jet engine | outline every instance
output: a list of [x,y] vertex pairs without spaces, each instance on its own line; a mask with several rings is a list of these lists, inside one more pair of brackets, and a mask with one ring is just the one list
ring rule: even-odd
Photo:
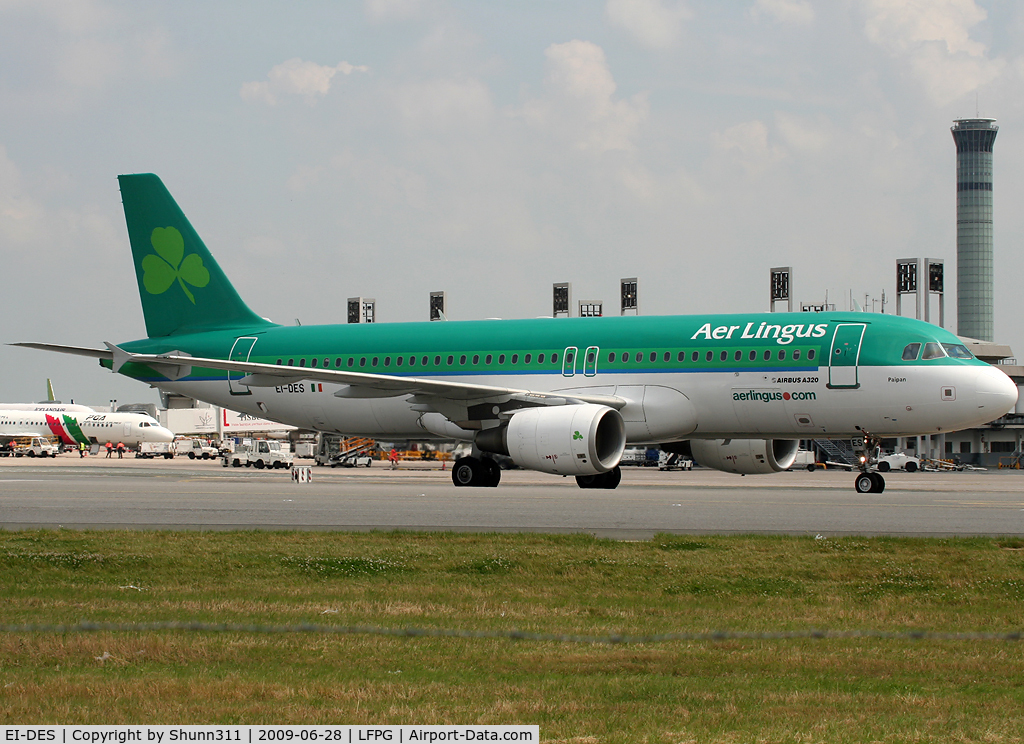
[[567,475],[595,475],[610,471],[619,464],[626,442],[625,424],[620,414],[612,408],[593,404],[530,408],[515,413],[507,424],[479,432],[474,441],[480,450],[509,456],[520,467],[552,474]]
[[701,465],[723,471],[741,474],[763,474],[784,471],[791,467],[795,460],[799,444],[798,440],[727,439],[723,440],[694,440],[689,441],[691,451],[696,462]]

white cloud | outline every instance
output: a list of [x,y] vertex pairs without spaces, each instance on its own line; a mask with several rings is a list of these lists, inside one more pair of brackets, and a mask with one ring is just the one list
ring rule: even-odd
[[682,31],[683,23],[691,17],[691,13],[684,3],[678,2],[667,4],[661,0],[608,0],[606,7],[606,16],[611,23],[624,29],[638,42],[644,46],[655,49],[661,49],[673,46],[678,40]]
[[869,40],[893,54],[906,60],[915,77],[921,82],[930,98],[938,104],[946,104],[996,79],[1005,67],[1005,60],[988,58],[987,46],[971,37],[970,29],[987,19],[986,11],[975,4],[974,0],[865,0],[866,19],[865,33]]
[[9,159],[5,146],[0,145],[0,236],[4,241],[15,245],[28,243],[38,237],[46,224],[45,211],[41,205],[27,194],[23,186],[20,172],[14,162]]
[[751,15],[754,20],[758,20],[762,17],[770,17],[780,22],[806,26],[813,22],[815,15],[812,5],[806,0],[756,0],[751,10]]
[[601,152],[633,149],[632,138],[649,115],[649,104],[645,92],[626,99],[614,99],[616,85],[606,61],[603,48],[591,42],[574,40],[561,44],[554,44],[545,49],[546,63],[545,87],[547,94],[544,98],[529,101],[523,108],[523,116],[531,126],[570,140],[577,149]]
[[784,112],[775,112],[775,128],[780,137],[791,151],[809,153],[819,153],[826,150],[835,137],[835,128],[823,115],[811,120]]
[[307,103],[312,104],[320,97],[325,96],[330,89],[332,78],[337,74],[349,75],[353,72],[368,72],[368,66],[355,66],[343,60],[336,67],[324,66],[297,58],[293,58],[273,67],[269,72],[267,81],[243,83],[239,93],[244,100],[265,103],[272,106],[277,104],[279,97],[295,95],[303,97]]
[[403,86],[397,89],[394,97],[395,103],[404,120],[411,126],[441,129],[458,129],[483,125],[491,119],[494,109],[490,92],[486,85],[475,79],[460,81],[448,79],[437,79]]
[[402,21],[417,17],[424,6],[423,0],[365,0],[365,10],[369,20],[378,22],[391,21]]
[[784,154],[779,147],[769,144],[767,127],[761,120],[754,120],[736,125],[720,132],[712,132],[712,143],[715,149],[728,155],[751,175],[756,175],[783,158]]

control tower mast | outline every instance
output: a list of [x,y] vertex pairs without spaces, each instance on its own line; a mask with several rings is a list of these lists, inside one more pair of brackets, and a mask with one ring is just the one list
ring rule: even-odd
[[957,335],[992,342],[994,333],[993,206],[992,180],[993,168],[993,146],[998,130],[994,119],[956,119],[951,129],[957,153]]

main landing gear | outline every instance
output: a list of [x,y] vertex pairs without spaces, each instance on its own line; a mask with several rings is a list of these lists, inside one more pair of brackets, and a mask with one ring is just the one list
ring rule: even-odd
[[460,487],[497,487],[500,481],[501,469],[497,462],[489,458],[463,457],[456,460],[452,469],[452,479],[455,486]]
[[611,470],[601,474],[582,476],[576,476],[577,485],[582,489],[615,489],[619,484],[621,480],[621,471],[619,465]]

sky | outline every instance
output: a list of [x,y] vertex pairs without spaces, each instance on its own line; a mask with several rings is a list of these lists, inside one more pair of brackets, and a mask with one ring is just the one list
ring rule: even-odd
[[0,254],[3,279],[0,402],[39,401],[50,377],[60,399],[95,404],[159,401],[155,391],[99,368],[94,360],[7,346],[20,340],[98,347],[145,337],[116,175],[149,171],[160,176],[244,299],[261,315],[283,324],[345,322],[347,297],[374,297],[380,323],[427,320],[430,291],[445,290],[450,320],[549,316],[552,282],[572,282],[573,300],[604,300],[606,314],[618,314],[619,279],[637,276],[642,315],[766,311],[770,267],[793,266],[793,300],[849,306],[850,294],[867,309],[895,311],[895,260],[911,256],[945,259],[946,326],[956,331],[955,150],[949,128],[956,117],[994,117],[1000,129],[994,151],[995,335],[1024,358],[1024,327],[1018,322],[1024,210],[1015,208],[1024,193],[1024,6],[1009,0],[736,0],[497,1],[394,0],[215,3],[203,1],[0,0]]

